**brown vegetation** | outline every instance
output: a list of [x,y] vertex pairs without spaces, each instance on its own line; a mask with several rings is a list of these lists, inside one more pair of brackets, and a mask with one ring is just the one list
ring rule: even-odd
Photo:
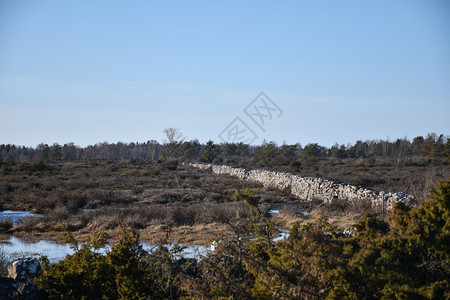
[[[266,208],[280,208],[281,214],[274,217],[279,227],[288,228],[296,221],[320,218],[323,214],[329,217],[330,222],[342,229],[356,222],[370,207],[363,204],[334,203],[330,206],[323,206],[320,201],[305,202],[292,196],[288,190],[283,191],[273,188],[264,188],[259,184],[192,168],[176,160],[170,159],[159,161],[131,158],[124,159],[64,161],[48,160],[33,162],[0,162],[0,210],[25,210],[45,215],[40,218],[27,218],[14,228],[7,222],[0,223],[0,231],[4,233],[35,237],[44,235],[59,239],[63,236],[61,225],[81,236],[89,234],[93,229],[102,228],[112,231],[121,220],[139,231],[143,238],[150,239],[163,236],[168,229],[176,237],[189,236],[188,240],[208,241],[210,235],[205,233],[208,226],[216,228],[223,234],[228,234],[222,225],[235,216],[242,207],[230,198],[237,191],[249,188],[259,188],[257,196]],[[305,176],[319,177],[374,189],[389,191],[405,191],[422,201],[427,190],[438,181],[450,177],[450,168],[442,151],[442,143],[434,137],[429,144],[440,151],[422,151],[427,143],[421,146],[421,151],[412,153],[414,142],[409,144],[409,155],[394,155],[402,147],[390,142],[362,143],[349,147],[327,149],[312,143],[304,147],[284,145],[279,147],[272,143],[250,148],[246,145],[223,144],[219,146],[209,143],[202,154],[214,163],[222,162],[250,168],[263,168],[296,173]],[[76,147],[62,148],[64,158],[70,149],[90,153],[100,153],[107,158],[109,151],[127,154],[127,150],[138,149],[132,145],[122,144],[113,145],[103,144],[81,149]],[[196,142],[184,142],[171,145],[172,156],[188,162],[187,153],[201,153],[201,145]],[[371,155],[378,148],[387,150],[377,156]],[[168,149],[159,147],[163,154]],[[156,147],[154,143],[144,147]],[[55,146],[48,149],[52,154]],[[191,230],[180,229],[187,227]]]
[[[260,185],[225,176],[216,176],[207,171],[200,171],[187,165],[182,165],[174,161],[159,163],[147,161],[112,160],[108,161],[88,161],[57,163],[24,163],[16,164],[7,170],[3,169],[0,178],[0,203],[1,209],[34,211],[44,216],[25,218],[18,226],[13,227],[7,221],[0,224],[2,231],[22,236],[50,236],[56,239],[63,238],[63,227],[80,236],[87,235],[100,228],[107,230],[114,230],[120,221],[140,231],[141,236],[146,239],[159,238],[170,230],[175,238],[190,235],[189,240],[193,241],[192,235],[199,237],[199,242],[208,241],[212,236],[205,233],[207,224],[225,233],[222,224],[235,217],[237,212],[242,209],[242,204],[231,200],[232,195],[238,190],[249,188],[259,188],[258,196],[265,205],[266,210],[277,203],[297,202],[288,192],[264,188]],[[191,227],[188,232],[185,227]]]

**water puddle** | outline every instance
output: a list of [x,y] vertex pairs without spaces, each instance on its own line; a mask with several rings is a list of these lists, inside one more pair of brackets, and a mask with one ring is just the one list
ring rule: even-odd
[[279,236],[273,239],[274,242],[278,242],[288,238],[289,236],[289,231],[283,230],[281,231]]
[[[194,258],[199,259],[207,254],[211,252],[209,247],[201,245],[195,245],[187,246],[179,245],[184,249],[175,255],[180,258],[182,257],[185,258]],[[157,246],[154,245],[148,242],[141,242],[142,248],[148,252],[151,252],[156,249]],[[172,247],[172,245],[164,245],[167,247]]]

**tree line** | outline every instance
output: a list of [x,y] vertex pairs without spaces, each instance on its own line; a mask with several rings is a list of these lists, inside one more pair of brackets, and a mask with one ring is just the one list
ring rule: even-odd
[[260,145],[251,145],[240,143],[223,143],[217,144],[212,141],[202,144],[197,140],[185,141],[179,132],[168,132],[168,141],[161,143],[154,140],[141,143],[109,143],[105,142],[83,147],[78,146],[72,143],[61,145],[57,143],[50,145],[42,143],[33,148],[8,144],[0,144],[0,161],[21,162],[39,162],[106,159],[146,159],[155,161],[160,160],[178,160],[184,162],[200,162],[231,165],[235,166],[258,167],[285,166],[294,169],[303,165],[312,164],[316,161],[326,159],[389,158],[399,165],[413,157],[423,157],[429,159],[436,159],[443,158],[450,161],[450,137],[431,133],[426,136],[417,136],[411,141],[406,138],[398,139],[394,141],[384,140],[374,140],[358,141],[354,144],[341,145],[337,144],[330,147],[322,146],[316,143],[310,143],[304,146],[299,143],[278,145],[274,142],[264,142]]

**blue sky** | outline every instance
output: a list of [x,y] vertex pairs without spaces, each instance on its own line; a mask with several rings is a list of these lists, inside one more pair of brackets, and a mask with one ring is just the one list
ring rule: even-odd
[[[357,140],[413,137],[431,132],[450,134],[450,2],[442,0],[348,1],[64,1],[0,0],[0,144],[7,143],[34,146],[41,142],[52,144],[72,142],[82,146],[99,142],[144,142],[152,139],[164,141],[163,128],[178,127],[188,139],[221,141],[219,135],[237,116],[258,135],[254,142],[270,141],[305,144],[315,142],[325,145],[353,143]],[[263,90],[283,112],[267,121],[263,132],[243,111]]]

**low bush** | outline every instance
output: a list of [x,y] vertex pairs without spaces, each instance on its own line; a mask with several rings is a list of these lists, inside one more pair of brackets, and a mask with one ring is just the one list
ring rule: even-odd
[[125,229],[121,224],[116,237],[118,243],[112,244],[112,249],[104,255],[94,250],[106,244],[105,236],[101,234],[94,236],[93,241],[82,244],[73,255],[69,255],[63,260],[55,264],[50,264],[48,260],[43,261],[44,274],[36,280],[39,287],[45,290],[49,299],[136,299],[151,298],[166,299],[178,297],[179,293],[174,281],[174,277],[179,267],[175,262],[170,251],[163,246],[159,246],[157,250],[150,254],[143,250],[139,243],[139,238],[134,231]]

